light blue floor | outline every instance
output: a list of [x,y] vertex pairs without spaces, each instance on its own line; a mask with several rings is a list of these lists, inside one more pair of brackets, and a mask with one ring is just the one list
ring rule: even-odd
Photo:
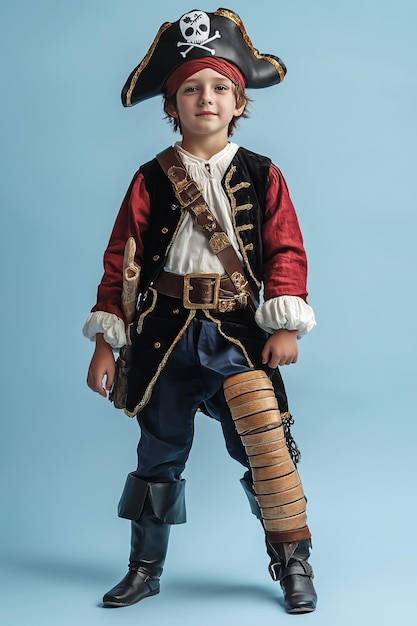
[[[309,496],[309,518],[314,537],[313,562],[319,599],[317,613],[292,617],[284,612],[279,586],[270,579],[259,524],[251,515],[238,481],[239,468],[226,457],[217,424],[199,417],[197,421],[197,435],[187,470],[188,523],[173,528],[161,594],[124,609],[102,609],[100,603],[102,594],[125,574],[129,537],[128,523],[115,517],[112,500],[117,490],[110,481],[112,496],[101,488],[89,498],[83,493],[78,504],[86,506],[85,512],[71,510],[78,497],[69,501],[70,509],[65,511],[65,498],[57,497],[60,510],[50,510],[50,519],[38,510],[28,510],[25,519],[20,521],[20,542],[14,538],[9,549],[6,543],[1,564],[1,589],[0,622],[8,626],[33,625],[54,626],[119,624],[225,625],[238,624],[242,626],[300,621],[327,626],[377,623],[382,626],[415,624],[414,598],[417,579],[414,568],[416,552],[414,539],[415,505],[405,506],[403,513],[410,514],[409,530],[405,530],[405,516],[398,534],[398,508],[407,502],[401,479],[406,469],[397,464],[398,480],[376,482],[376,469],[372,469],[366,458],[367,437],[356,446],[354,463],[349,465],[349,475],[342,481],[352,449],[352,441],[346,440],[346,448],[329,454],[330,468],[313,450],[315,443],[304,445],[300,472],[305,474],[304,484]],[[201,470],[214,450],[219,459],[210,477]],[[391,497],[386,500],[385,489],[389,490]],[[388,443],[381,438],[380,449]]]

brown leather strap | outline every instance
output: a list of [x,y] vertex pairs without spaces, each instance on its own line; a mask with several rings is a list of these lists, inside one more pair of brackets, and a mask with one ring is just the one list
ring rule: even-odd
[[[184,292],[184,276],[176,274],[163,270],[153,284],[153,287],[159,292],[165,295],[175,298],[182,299]],[[192,277],[192,300],[196,303],[208,304],[214,301],[214,295],[215,279],[208,276],[207,278],[202,275]],[[235,292],[233,284],[229,276],[220,277],[219,292],[218,296],[221,298],[232,298]]]
[[228,237],[210,211],[198,185],[188,174],[177,152],[172,146],[157,155],[157,159],[161,167],[173,185],[175,195],[180,204],[189,211],[193,218],[196,226],[207,238],[210,248],[219,259],[230,278],[235,291],[240,295],[247,294],[248,304],[252,309],[256,308],[254,294],[248,282],[241,262]]

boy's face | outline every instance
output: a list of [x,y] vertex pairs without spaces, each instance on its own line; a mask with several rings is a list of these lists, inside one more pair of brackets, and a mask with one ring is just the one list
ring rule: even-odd
[[179,118],[181,125],[181,132],[184,137],[199,136],[217,136],[227,138],[229,124],[234,117],[239,117],[243,112],[245,104],[237,108],[234,86],[232,82],[211,68],[204,68],[186,79],[179,88],[176,95],[177,107],[171,106],[168,112],[171,116]]

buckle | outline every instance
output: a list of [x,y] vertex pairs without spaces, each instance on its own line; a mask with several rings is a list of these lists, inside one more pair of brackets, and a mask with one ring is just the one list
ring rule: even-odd
[[[187,309],[217,309],[219,298],[220,280],[221,280],[220,274],[214,273],[210,274],[196,273],[192,273],[184,275],[183,294],[183,306]],[[213,289],[213,297],[212,302],[204,303],[194,302],[190,300],[190,293],[193,289],[192,280],[198,278],[203,279],[214,280]]]
[[195,201],[201,197],[201,192],[193,181],[189,181],[180,186],[182,188],[175,188],[175,195],[182,206],[186,208],[192,204]]
[[194,180],[188,178],[186,170],[182,167],[172,166],[168,170],[167,175],[172,184],[173,184],[176,197],[182,206],[187,207],[193,203],[196,200],[201,197],[201,192]]

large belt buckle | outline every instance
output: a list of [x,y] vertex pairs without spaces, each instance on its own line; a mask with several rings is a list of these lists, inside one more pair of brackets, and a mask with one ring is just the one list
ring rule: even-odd
[[[220,274],[214,273],[190,273],[185,275],[184,274],[183,297],[183,306],[187,309],[217,309],[219,298],[220,281],[221,279]],[[194,278],[210,279],[214,280],[213,291],[213,300],[209,303],[198,303],[190,301],[190,293],[193,289],[192,282]]]

